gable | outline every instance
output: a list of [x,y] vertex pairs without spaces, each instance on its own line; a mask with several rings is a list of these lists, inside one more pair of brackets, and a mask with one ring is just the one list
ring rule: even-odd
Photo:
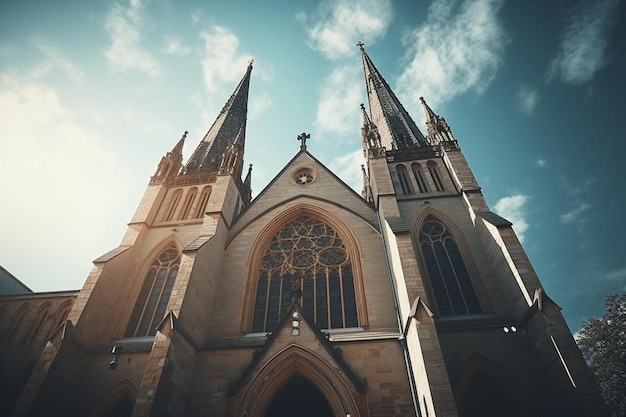
[[366,221],[373,227],[378,230],[378,224],[374,207],[348,186],[331,171],[306,151],[302,151],[296,155],[238,217],[231,228],[231,239],[249,224],[265,214],[287,205],[293,205],[294,201],[306,199],[312,207],[319,203],[322,206],[326,206],[329,211],[336,212],[344,210],[350,212]]

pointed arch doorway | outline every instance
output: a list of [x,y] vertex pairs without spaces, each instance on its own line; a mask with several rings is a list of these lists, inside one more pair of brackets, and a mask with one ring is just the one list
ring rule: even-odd
[[324,395],[310,382],[305,378],[299,375],[295,375],[282,386],[270,403],[263,417],[290,417],[296,415],[302,417],[334,417],[333,412]]

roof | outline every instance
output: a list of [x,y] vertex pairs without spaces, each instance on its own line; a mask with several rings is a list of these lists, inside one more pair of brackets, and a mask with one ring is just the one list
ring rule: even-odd
[[24,284],[8,271],[0,265],[0,295],[19,294],[28,294],[33,291]]
[[388,150],[412,148],[430,145],[411,117],[377,69],[363,48],[363,44],[359,43],[361,51],[369,104],[371,115],[371,119],[376,125],[381,135],[383,146]]
[[229,145],[237,143],[243,152],[245,140],[245,136],[249,87],[252,68],[252,63],[250,63],[243,78],[219,114],[217,118],[196,149],[185,166],[184,170],[184,174],[212,171],[218,170],[222,161],[222,157]]

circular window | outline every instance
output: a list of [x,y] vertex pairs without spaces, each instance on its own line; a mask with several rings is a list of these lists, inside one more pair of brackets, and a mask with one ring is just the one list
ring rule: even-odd
[[294,176],[294,180],[297,184],[302,185],[310,184],[310,183],[314,181],[314,177],[312,171],[308,169],[302,169],[297,172]]

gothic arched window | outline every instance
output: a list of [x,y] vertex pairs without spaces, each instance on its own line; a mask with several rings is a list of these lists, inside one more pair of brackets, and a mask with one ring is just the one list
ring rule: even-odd
[[48,316],[48,312],[50,305],[48,302],[38,309],[37,316],[36,320],[33,322],[31,327],[24,340],[26,344],[31,344],[35,339],[44,324],[45,321]]
[[197,188],[194,187],[188,191],[183,207],[182,212],[180,218],[183,220],[187,219],[191,210],[194,201],[197,193]]
[[200,195],[199,202],[198,206],[195,213],[195,218],[201,218],[204,214],[211,192],[211,187],[207,185],[202,191]]
[[166,215],[165,220],[168,221],[173,220],[175,213],[179,203],[182,196],[183,190],[179,189],[174,192],[174,193],[170,204]]
[[430,192],[428,185],[425,179],[423,171],[420,165],[420,164],[415,163],[411,165],[411,168],[416,181],[417,182],[420,193],[426,193]]
[[396,168],[400,183],[403,194],[412,194],[413,192],[411,184],[408,175],[406,167],[403,165],[397,165]]
[[442,180],[441,175],[436,164],[434,162],[430,161],[427,164],[428,170],[430,174],[435,185],[437,191],[445,191],[445,188]]
[[424,222],[421,228],[419,241],[435,298],[441,316],[448,316],[481,313],[482,311],[476,292],[456,241],[451,233],[442,222],[430,214]]
[[177,249],[172,247],[159,254],[147,273],[129,322],[125,336],[130,337],[136,337],[151,336],[156,333],[156,327],[163,318],[180,264],[180,253]]
[[16,315],[17,319],[14,320],[13,325],[10,331],[6,340],[11,341],[15,339],[17,334],[20,333],[22,324],[29,313],[30,308],[30,304],[25,304],[20,307]]
[[320,328],[342,328],[358,326],[357,311],[352,266],[349,254],[343,242],[333,228],[319,220],[306,216],[301,216],[288,223],[278,231],[269,244],[261,260],[257,285],[253,318],[252,332],[270,332],[281,316],[290,306],[293,299],[297,299],[301,304],[304,311]]

